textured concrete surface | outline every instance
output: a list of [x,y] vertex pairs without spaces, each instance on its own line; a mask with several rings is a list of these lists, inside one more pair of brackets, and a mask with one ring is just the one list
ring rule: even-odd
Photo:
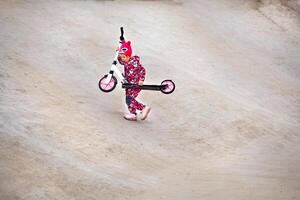
[[[300,200],[300,31],[299,14],[279,3],[265,4],[261,2],[232,0],[187,1],[19,1],[0,0],[0,200],[22,199],[31,200],[53,199],[153,200],[163,199],[170,200],[225,200],[242,200],[246,199],[267,200]],[[126,38],[132,40],[135,53],[139,55],[147,71],[146,83],[155,84],[166,78],[172,78],[177,84],[176,93],[169,95],[147,91],[141,92],[140,99],[152,107],[153,111],[147,121],[134,123],[123,120],[122,115],[126,111],[123,91],[119,85],[111,94],[101,93],[97,85],[99,80],[109,69],[117,44],[120,26],[125,26]]]

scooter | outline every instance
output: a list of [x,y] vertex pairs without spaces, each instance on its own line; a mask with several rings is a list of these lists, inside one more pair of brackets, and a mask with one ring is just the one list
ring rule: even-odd
[[124,41],[124,30],[122,26],[120,29],[121,30],[121,34],[120,38],[119,47],[116,53],[110,70],[108,74],[104,75],[99,81],[98,85],[101,91],[105,92],[106,93],[110,92],[114,90],[118,82],[116,76],[120,79],[122,84],[122,88],[127,89],[125,88],[136,89],[147,90],[160,91],[165,94],[171,94],[175,89],[175,83],[171,80],[163,80],[160,85],[140,85],[128,83],[123,75],[119,70],[117,67],[118,61],[118,57],[119,51],[122,41]]

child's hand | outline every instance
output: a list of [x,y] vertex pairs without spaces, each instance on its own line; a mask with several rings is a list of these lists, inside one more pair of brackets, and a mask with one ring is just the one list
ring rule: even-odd
[[140,86],[142,86],[144,82],[145,81],[141,81],[141,79],[138,84]]

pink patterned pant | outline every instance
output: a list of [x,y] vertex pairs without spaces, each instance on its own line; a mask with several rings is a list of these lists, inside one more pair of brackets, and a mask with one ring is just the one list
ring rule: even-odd
[[128,107],[128,109],[132,114],[136,114],[136,110],[142,110],[144,107],[144,105],[136,100],[135,98],[137,97],[140,91],[139,89],[126,89],[126,103]]

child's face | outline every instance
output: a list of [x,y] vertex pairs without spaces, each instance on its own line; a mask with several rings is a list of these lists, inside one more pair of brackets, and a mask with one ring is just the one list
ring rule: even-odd
[[123,54],[119,54],[119,59],[120,57],[121,61],[126,62],[128,62],[130,58],[130,57]]

